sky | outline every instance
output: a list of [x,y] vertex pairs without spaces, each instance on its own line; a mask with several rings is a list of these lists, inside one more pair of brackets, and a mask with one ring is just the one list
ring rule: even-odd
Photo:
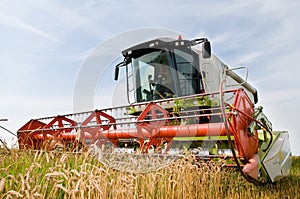
[[[299,76],[300,68],[300,27],[298,21],[300,17],[300,2],[291,0],[283,1],[279,0],[267,1],[262,0],[244,1],[233,0],[223,1],[188,1],[160,1],[156,0],[144,2],[135,0],[119,1],[102,0],[98,1],[68,1],[48,0],[40,1],[30,0],[26,1],[0,0],[0,118],[9,120],[5,122],[0,121],[0,125],[10,130],[14,133],[28,121],[34,118],[72,113],[74,109],[78,87],[78,82],[82,82],[82,75],[96,75],[91,72],[86,72],[89,61],[97,48],[106,47],[102,52],[110,52],[109,57],[105,62],[99,64],[101,78],[95,79],[91,88],[88,83],[85,91],[94,93],[94,108],[108,107],[115,104],[115,100],[120,93],[113,79],[113,69],[106,67],[108,63],[116,63],[120,58],[119,50],[132,43],[161,36],[172,36],[180,32],[187,39],[206,37],[211,41],[213,53],[230,67],[247,66],[249,70],[249,82],[258,90],[259,98],[258,105],[263,105],[265,113],[273,124],[273,130],[289,130],[293,155],[300,155],[300,134],[297,126],[300,109],[300,80]],[[10,134],[0,129],[0,138],[13,143],[17,140]]]

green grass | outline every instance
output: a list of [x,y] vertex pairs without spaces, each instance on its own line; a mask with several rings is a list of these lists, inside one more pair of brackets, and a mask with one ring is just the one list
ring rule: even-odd
[[89,155],[60,153],[49,153],[14,151],[9,154],[3,153],[0,158],[0,198],[254,198],[300,198],[300,157],[293,157],[293,164],[290,176],[278,182],[257,186],[247,182],[235,169],[231,169],[223,168],[221,163],[208,162],[204,163],[200,162],[196,164],[192,157],[182,158],[166,167],[154,172],[142,173],[131,173],[123,172],[113,169],[102,164]]

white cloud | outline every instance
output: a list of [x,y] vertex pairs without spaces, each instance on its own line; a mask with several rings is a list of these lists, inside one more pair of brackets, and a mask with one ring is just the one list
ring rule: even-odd
[[0,24],[11,27],[24,30],[28,32],[30,32],[36,35],[44,38],[55,42],[59,42],[59,39],[52,35],[26,22],[21,19],[15,18],[17,17],[1,14],[0,15]]

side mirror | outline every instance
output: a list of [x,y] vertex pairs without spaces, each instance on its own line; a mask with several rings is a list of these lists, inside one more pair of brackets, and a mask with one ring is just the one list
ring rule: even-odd
[[114,79],[116,82],[118,80],[119,72],[119,68],[125,66],[130,63],[131,60],[125,59],[123,59],[125,60],[121,62],[115,66],[115,70]]
[[117,81],[118,80],[119,72],[119,66],[118,64],[115,68],[114,80]]
[[211,45],[209,41],[204,41],[202,45],[202,51],[203,57],[204,59],[211,58]]

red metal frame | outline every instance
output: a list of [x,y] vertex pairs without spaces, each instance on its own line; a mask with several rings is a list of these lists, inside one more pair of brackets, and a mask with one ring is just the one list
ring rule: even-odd
[[[110,142],[117,145],[119,139],[134,139],[138,140],[142,152],[147,153],[152,146],[159,150],[162,143],[167,142],[166,152],[172,147],[172,141],[174,137],[188,137],[211,136],[226,136],[226,130],[223,122],[194,124],[180,124],[176,125],[172,124],[172,120],[180,121],[160,105],[164,102],[169,103],[170,99],[164,101],[145,103],[144,108],[140,115],[132,120],[123,125],[130,127],[122,129],[118,118],[114,118],[107,110],[113,110],[115,109],[100,110],[84,113],[88,115],[82,123],[77,122],[69,117],[79,114],[67,116],[57,116],[47,124],[38,120],[31,120],[22,127],[18,132],[19,143],[20,149],[40,149],[47,140],[55,140],[60,142],[73,141],[75,148],[80,141],[85,148],[90,144],[96,144],[101,147],[105,143]],[[253,119],[252,117],[254,107],[246,92],[240,88],[236,90],[226,91],[228,93],[233,93],[235,97],[233,104],[227,105],[227,120],[230,134],[234,136],[234,141],[239,157],[249,160],[257,153],[258,147],[258,137],[257,133],[251,134],[248,131],[248,126]],[[203,94],[198,96],[204,96],[210,94]],[[194,117],[199,119],[199,115]],[[211,117],[208,113],[207,117]],[[181,118],[185,118],[182,114]],[[142,105],[135,105],[139,107]]]
[[[103,131],[107,131],[108,130],[112,127],[115,131],[116,129],[116,120],[111,116],[100,110],[95,110],[88,118],[84,120],[85,121],[81,124],[80,133],[80,138],[75,139],[77,140],[81,140],[84,146],[88,145],[87,144],[87,139],[91,140],[91,144],[96,144],[101,147],[104,143],[110,142],[114,144],[115,145],[117,145],[117,139],[110,139],[108,136],[107,139],[102,136],[98,136],[101,135]],[[94,118],[95,120],[95,125],[91,127],[87,125],[89,125],[89,123],[93,121]],[[105,124],[103,123],[103,119],[100,118],[104,118],[108,120],[109,121]]]

